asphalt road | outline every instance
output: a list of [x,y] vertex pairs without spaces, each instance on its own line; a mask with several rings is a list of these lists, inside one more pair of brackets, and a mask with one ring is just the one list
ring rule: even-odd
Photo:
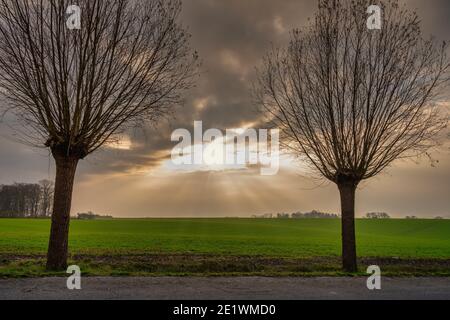
[[280,278],[258,277],[146,277],[82,277],[81,282],[81,290],[68,290],[66,284],[66,278],[5,279],[0,279],[0,299],[109,299],[175,299],[179,300],[192,299],[206,300],[213,299],[223,300],[256,299],[266,300],[275,299],[290,299],[294,300],[311,299],[450,299],[450,278],[382,278],[381,290],[368,290],[366,284],[366,278],[332,277],[300,278],[286,277]]

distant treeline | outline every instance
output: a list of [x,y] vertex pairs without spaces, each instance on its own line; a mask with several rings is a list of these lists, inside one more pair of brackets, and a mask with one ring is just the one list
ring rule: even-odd
[[17,183],[10,185],[0,185],[0,217],[7,218],[21,218],[30,217],[34,218],[43,217],[48,217],[51,215],[54,190],[54,185],[52,181],[46,180],[42,180],[34,184],[26,183]]
[[[329,213],[323,212],[316,210],[311,210],[313,211],[302,213],[303,212],[285,213],[279,213],[275,214],[269,213],[261,215],[253,215],[252,218],[271,218],[286,219],[290,218],[295,219],[309,219],[314,218],[331,219],[335,219],[340,218],[340,215],[333,213]],[[370,219],[388,219],[391,217],[387,213],[383,212],[370,212],[365,215],[365,218]]]
[[366,214],[366,218],[371,219],[390,219],[390,215],[384,212],[371,212]]
[[[269,219],[273,218],[282,219],[307,219],[316,218],[331,219],[335,219],[340,218],[340,215],[332,213],[328,213],[322,212],[315,210],[310,211],[312,212],[307,212],[303,213],[299,212],[289,213],[276,213],[278,214],[269,213],[258,215],[253,215],[252,218],[262,218]],[[391,219],[390,215],[384,212],[368,212],[363,218],[370,219]],[[406,216],[405,219],[419,219],[415,216]],[[432,219],[442,220],[446,218],[438,216]]]
[[77,213],[77,219],[84,220],[88,220],[105,219],[113,219],[113,217],[109,215],[102,215],[96,214],[90,211],[86,213]]
[[254,215],[251,217],[256,218],[268,218],[289,219],[289,218],[296,219],[308,219],[315,218],[334,219],[341,218],[338,214],[322,212],[315,210],[311,210],[313,211],[302,213],[303,212],[285,213],[279,213],[275,214],[269,213],[261,215]]

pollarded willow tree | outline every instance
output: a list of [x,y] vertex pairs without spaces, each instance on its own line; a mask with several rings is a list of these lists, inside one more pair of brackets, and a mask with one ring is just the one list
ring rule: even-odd
[[293,31],[287,48],[273,49],[266,55],[254,87],[257,100],[263,111],[282,132],[281,142],[287,150],[305,159],[319,175],[335,183],[339,189],[341,202],[343,269],[349,272],[357,271],[355,232],[355,193],[360,182],[377,175],[397,159],[421,155],[435,145],[438,132],[446,125],[447,119],[435,103],[448,79],[449,62],[446,56],[447,45],[423,38],[417,14],[399,6],[397,1],[380,1],[382,27],[378,30],[370,30],[367,26],[367,9],[372,1],[362,0],[349,1],[331,0],[320,0],[317,13],[311,24],[303,29]]
[[[154,1],[134,0],[0,0],[0,92],[5,96],[8,108],[25,124],[22,137],[27,141],[49,148],[56,164],[55,192],[46,268],[58,270],[65,268],[68,254],[68,235],[73,185],[77,163],[110,141],[114,135],[129,125],[147,121],[154,123],[164,116],[170,114],[172,107],[180,102],[184,91],[192,86],[196,72],[197,56],[189,47],[189,35],[178,22],[181,5],[179,0],[158,0]],[[81,29],[73,29],[72,18],[76,21],[77,10],[70,12],[72,4],[79,7]]]

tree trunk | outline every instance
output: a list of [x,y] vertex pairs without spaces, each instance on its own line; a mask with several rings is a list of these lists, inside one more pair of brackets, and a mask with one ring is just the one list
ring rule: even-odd
[[341,231],[342,235],[342,259],[344,272],[357,272],[356,244],[355,235],[355,193],[357,184],[351,181],[348,181],[337,184],[340,192],[341,204],[341,221],[342,227]]
[[68,243],[69,227],[71,206],[72,194],[75,174],[78,162],[78,158],[67,156],[63,156],[53,153],[55,159],[56,167],[56,175],[53,208],[51,222],[51,227],[47,258],[47,270],[61,271],[67,269]]

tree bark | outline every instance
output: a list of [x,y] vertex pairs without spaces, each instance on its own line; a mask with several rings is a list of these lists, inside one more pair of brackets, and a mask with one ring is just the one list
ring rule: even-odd
[[355,196],[357,184],[351,181],[348,181],[337,184],[340,192],[341,204],[341,228],[342,240],[342,262],[344,271],[353,273],[357,271],[356,245],[355,234]]
[[67,269],[68,243],[69,228],[72,194],[75,174],[78,162],[78,158],[68,156],[60,155],[53,153],[55,159],[56,167],[55,189],[54,193],[53,208],[51,222],[51,227],[46,266],[47,270],[61,271]]

